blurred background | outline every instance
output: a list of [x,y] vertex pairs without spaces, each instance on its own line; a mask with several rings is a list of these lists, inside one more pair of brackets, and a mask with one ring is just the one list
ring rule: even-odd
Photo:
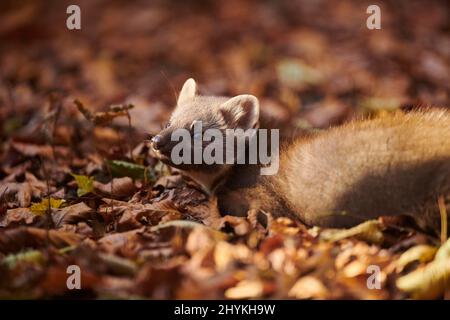
[[[204,94],[232,95],[250,92],[261,99],[263,117],[275,120],[278,126],[309,127],[322,128],[337,124],[360,114],[420,106],[450,106],[450,21],[448,1],[327,1],[323,0],[249,1],[232,0],[222,1],[203,0],[199,1],[41,1],[37,0],[3,1],[0,5],[0,118],[2,141],[12,134],[29,133],[31,120],[42,115],[49,106],[49,96],[56,93],[62,98],[68,116],[79,117],[79,113],[71,112],[73,99],[78,99],[92,110],[102,110],[115,103],[132,102],[136,107],[131,111],[134,129],[155,134],[168,116],[183,82],[189,77],[194,77],[200,85],[200,92]],[[81,7],[81,30],[67,30],[66,25],[66,9],[72,3]],[[381,9],[382,30],[367,30],[367,6],[377,4]]]
[[[400,251],[418,245],[436,243],[434,239],[387,221],[386,238],[382,248],[352,238],[343,243],[321,242],[316,231],[283,217],[264,226],[243,217],[220,216],[216,205],[154,158],[145,138],[158,132],[169,116],[181,86],[188,77],[196,78],[202,94],[220,95],[255,94],[261,101],[262,120],[285,132],[327,128],[367,114],[381,116],[398,109],[408,110],[418,107],[450,107],[450,2],[409,0],[375,1],[274,0],[172,1],[101,1],[0,0],[0,298],[76,297],[81,298],[229,298],[356,298],[360,299],[405,298],[405,294],[396,289],[393,267]],[[67,291],[67,264],[81,265],[83,272],[83,291]],[[366,271],[369,265],[381,266],[385,283],[382,291],[367,288]],[[73,3],[81,7],[81,30],[67,30],[67,7]],[[381,30],[367,30],[367,7],[373,3],[381,7]],[[426,283],[426,298],[439,296],[444,288],[434,275],[434,265],[422,279],[440,287],[434,290]],[[166,222],[177,223],[182,227],[167,227]],[[200,222],[209,228],[190,228]],[[437,249],[433,245],[429,260]],[[135,106],[128,111],[128,102]]]

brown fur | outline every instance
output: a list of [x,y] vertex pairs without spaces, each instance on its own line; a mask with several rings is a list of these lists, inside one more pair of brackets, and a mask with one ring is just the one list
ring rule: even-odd
[[[287,215],[298,218],[307,224],[329,227],[346,227],[383,215],[411,215],[422,228],[439,229],[440,219],[437,198],[442,195],[450,208],[450,112],[443,110],[436,110],[394,115],[370,120],[355,121],[311,136],[299,138],[280,151],[280,168],[278,174],[271,176],[260,176],[259,168],[254,165],[224,165],[180,167],[184,173],[201,184],[206,191],[217,195],[222,214],[244,215],[251,209],[263,210],[276,215]],[[207,127],[228,128],[231,120],[221,112],[221,106],[231,98],[197,96],[195,81],[188,80],[183,88],[177,107],[172,115],[169,128],[162,131],[165,136],[175,129],[189,126],[193,120],[202,120]],[[259,107],[252,112],[257,116],[259,112]],[[162,157],[167,162],[171,163],[167,157]]]
[[301,140],[289,147],[281,156],[279,174],[269,178],[271,187],[277,190],[288,204],[289,208],[308,224],[332,227],[344,227],[383,215],[398,215],[403,214],[413,216],[421,226],[436,228],[440,221],[437,204],[438,196],[450,197],[450,114],[445,111],[430,111],[396,115],[372,120],[356,121],[340,127],[326,131],[306,141]]

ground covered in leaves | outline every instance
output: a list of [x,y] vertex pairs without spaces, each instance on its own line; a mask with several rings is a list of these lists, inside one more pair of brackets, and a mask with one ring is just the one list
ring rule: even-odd
[[[306,226],[297,221],[260,214],[242,218],[220,215],[215,202],[154,158],[145,139],[159,131],[175,102],[175,95],[186,78],[195,77],[203,94],[232,95],[249,92],[261,98],[263,120],[280,129],[287,136],[298,130],[322,129],[368,113],[378,117],[389,111],[417,106],[450,106],[450,65],[449,8],[445,1],[382,1],[382,30],[366,30],[367,4],[363,1],[151,1],[79,1],[82,13],[82,31],[70,31],[65,27],[66,1],[1,1],[0,8],[0,298],[211,298],[333,298],[380,299],[450,297],[448,289],[450,244],[423,233],[405,220],[381,218],[347,230],[327,230]],[[67,266],[80,266],[82,290],[67,290]],[[374,268],[380,272],[380,289],[369,289]]]

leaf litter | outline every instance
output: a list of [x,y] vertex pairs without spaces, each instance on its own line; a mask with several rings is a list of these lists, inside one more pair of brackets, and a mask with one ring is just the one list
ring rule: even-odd
[[[354,27],[365,10],[355,2],[326,2],[311,6],[290,1],[270,2],[247,2],[231,0],[220,2],[205,1],[205,9],[191,1],[189,12],[179,3],[116,3],[103,10],[101,1],[89,1],[89,7],[101,16],[83,18],[92,28],[93,36],[67,39],[67,29],[54,27],[52,22],[65,8],[44,6],[44,1],[0,5],[0,70],[0,298],[49,298],[72,297],[66,286],[67,266],[77,264],[82,270],[82,296],[87,298],[230,299],[272,298],[279,299],[368,299],[449,298],[449,242],[443,234],[441,241],[401,219],[380,218],[346,230],[321,229],[265,212],[249,212],[247,217],[221,216],[215,200],[153,157],[147,141],[167,120],[175,101],[173,91],[192,75],[202,79],[207,93],[232,95],[247,92],[257,95],[263,102],[261,112],[262,122],[282,128],[282,136],[289,137],[293,132],[330,127],[369,113],[374,116],[415,105],[450,105],[449,49],[441,40],[449,37],[443,1],[428,3],[413,0],[416,10],[401,11],[399,7],[387,4],[386,18],[393,26],[376,33],[355,33]],[[370,290],[367,284],[369,266],[379,266],[381,286],[379,290]],[[129,24],[117,23],[129,15],[135,17]],[[40,41],[40,37],[52,37],[53,43]],[[425,24],[414,22],[419,15]],[[45,21],[39,18],[48,9]]]

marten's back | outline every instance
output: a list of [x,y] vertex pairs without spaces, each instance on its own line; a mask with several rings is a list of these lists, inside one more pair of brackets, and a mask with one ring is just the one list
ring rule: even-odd
[[355,121],[341,127],[331,129],[310,139],[298,141],[289,147],[287,152],[281,153],[280,173],[272,178],[274,184],[293,212],[308,224],[335,227],[343,227],[350,226],[362,221],[382,215],[395,215],[404,214],[414,216],[422,226],[434,226],[439,223],[437,200],[439,195],[449,198],[450,192],[450,112],[442,111],[416,112],[362,121]]

